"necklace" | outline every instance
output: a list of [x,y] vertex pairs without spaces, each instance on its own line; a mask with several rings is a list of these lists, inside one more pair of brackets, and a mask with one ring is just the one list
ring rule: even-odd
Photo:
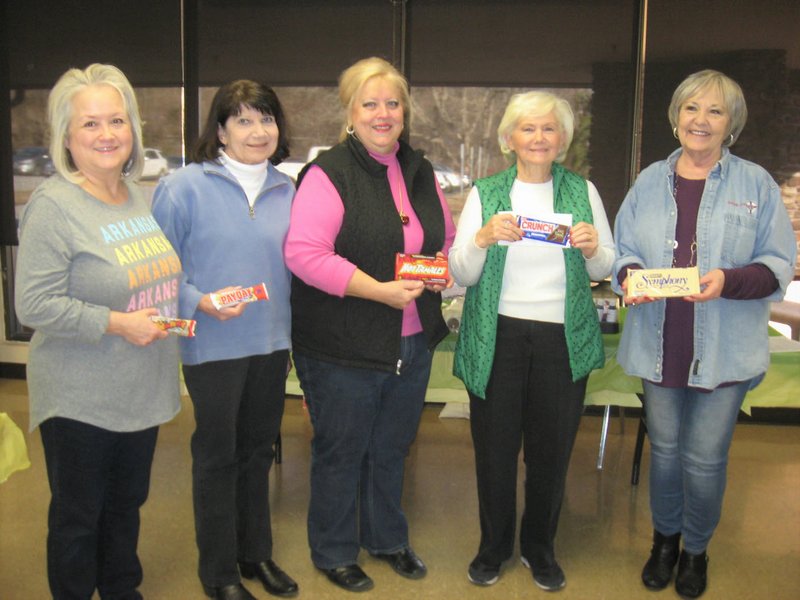
[[[686,261],[685,267],[692,267],[696,266],[697,256],[697,240],[696,225],[690,246],[690,255]],[[674,245],[672,267],[675,268],[679,268],[678,261],[678,251],[679,243],[675,240]],[[673,176],[674,177],[673,190],[673,196],[677,205],[679,175],[678,177],[677,171]]]
[[404,211],[404,193],[403,195],[404,186],[402,178],[402,174],[401,170],[398,165],[397,189],[400,199],[400,207],[398,212],[400,219],[401,223],[405,226],[409,224],[410,218]]

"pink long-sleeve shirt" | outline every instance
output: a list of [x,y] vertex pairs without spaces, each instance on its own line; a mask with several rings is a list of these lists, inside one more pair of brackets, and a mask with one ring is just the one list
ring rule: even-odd
[[[335,187],[325,173],[318,166],[312,166],[306,174],[295,196],[291,212],[290,224],[284,248],[286,264],[292,272],[306,283],[332,295],[343,297],[357,266],[335,252],[334,245],[343,221],[344,205]],[[409,224],[404,227],[404,253],[420,253],[424,239],[422,226],[410,203],[396,155],[399,143],[392,154],[385,155],[370,152],[370,156],[388,168],[387,175],[395,204],[399,212],[401,206],[400,185],[404,199],[402,209],[410,218]],[[403,311],[402,335],[407,336],[423,331],[415,303],[411,302]],[[442,251],[446,256],[455,236],[455,229],[449,207],[441,189],[437,185],[437,191],[444,215],[445,229],[445,242]]]

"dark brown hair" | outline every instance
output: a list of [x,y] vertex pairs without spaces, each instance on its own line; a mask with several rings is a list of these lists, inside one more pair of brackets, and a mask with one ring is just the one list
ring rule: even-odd
[[214,96],[205,126],[190,156],[190,162],[219,161],[219,150],[222,146],[218,136],[218,128],[225,125],[229,117],[241,114],[242,107],[246,106],[274,118],[279,131],[279,137],[276,151],[269,159],[275,166],[288,157],[290,152],[286,120],[279,100],[272,87],[250,80],[237,80],[221,86]]

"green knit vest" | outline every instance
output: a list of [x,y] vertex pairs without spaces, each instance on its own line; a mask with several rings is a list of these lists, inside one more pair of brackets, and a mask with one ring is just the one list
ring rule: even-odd
[[[494,244],[489,247],[480,281],[467,290],[455,353],[453,373],[463,381],[468,391],[484,399],[494,359],[499,301],[507,250],[507,246]],[[576,381],[588,375],[591,370],[603,367],[605,359],[602,338],[596,311],[591,293],[590,282],[581,251],[575,247],[563,249],[566,271],[565,328],[572,378]],[[558,213],[572,213],[573,223],[584,222],[592,224],[593,218],[586,180],[555,162],[552,167],[554,210]],[[486,223],[497,211],[511,211],[510,191],[518,170],[515,165],[495,175],[476,181],[482,204],[482,223]]]

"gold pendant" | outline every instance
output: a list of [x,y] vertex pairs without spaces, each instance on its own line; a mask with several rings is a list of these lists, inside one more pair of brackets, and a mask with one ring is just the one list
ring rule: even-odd
[[404,226],[409,224],[410,220],[409,216],[402,212],[399,213],[400,219],[401,221]]

